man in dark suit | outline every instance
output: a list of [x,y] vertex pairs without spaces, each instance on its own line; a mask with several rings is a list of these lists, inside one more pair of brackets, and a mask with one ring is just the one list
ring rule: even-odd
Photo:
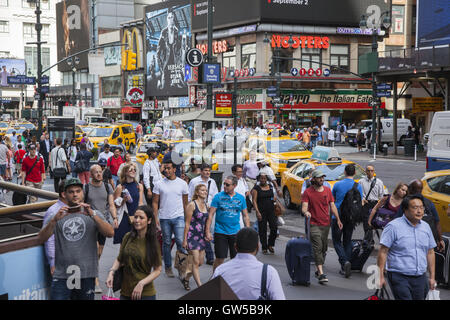
[[39,151],[42,155],[44,159],[45,168],[46,172],[47,172],[49,164],[49,154],[53,146],[52,142],[50,140],[48,132],[47,134],[46,132],[44,140],[41,140],[40,143],[40,149]]

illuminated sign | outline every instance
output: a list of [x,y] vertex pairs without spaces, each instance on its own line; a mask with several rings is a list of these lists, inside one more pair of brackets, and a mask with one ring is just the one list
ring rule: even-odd
[[291,47],[295,49],[301,47],[301,48],[318,49],[329,49],[330,41],[329,37],[311,36],[292,36],[293,44],[289,44],[289,36],[276,35],[272,35],[271,45],[274,49],[276,47],[289,48]]
[[[227,52],[227,51],[229,47],[227,42],[225,41],[227,40],[223,40],[219,41],[213,41],[212,46],[213,50],[213,54],[217,54]],[[207,54],[208,49],[208,45],[206,44],[198,44],[197,43],[196,48],[202,51],[203,55]]]
[[123,46],[122,47],[122,57],[121,62],[122,70],[127,70],[127,62],[128,60],[127,53],[130,52],[136,56],[135,67],[137,69],[143,68],[143,42],[141,32],[138,28],[135,27],[131,29],[124,29],[123,33],[122,42]]

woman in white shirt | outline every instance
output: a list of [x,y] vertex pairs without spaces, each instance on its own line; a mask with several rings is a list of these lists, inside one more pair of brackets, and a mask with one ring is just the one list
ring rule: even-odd
[[77,154],[79,150],[75,139],[73,139],[72,138],[71,143],[68,149],[69,161],[72,174],[72,177],[77,177],[77,173],[74,170],[75,165],[75,161]]

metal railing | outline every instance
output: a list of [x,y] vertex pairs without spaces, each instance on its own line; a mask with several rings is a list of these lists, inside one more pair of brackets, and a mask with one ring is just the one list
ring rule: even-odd
[[450,67],[450,45],[444,45],[442,46],[418,48],[409,48],[385,51],[383,52],[379,52],[379,56],[378,60],[379,64],[379,71],[418,69],[426,69],[438,67]]

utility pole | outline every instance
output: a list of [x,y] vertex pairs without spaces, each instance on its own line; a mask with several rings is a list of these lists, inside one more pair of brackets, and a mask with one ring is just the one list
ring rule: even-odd
[[238,77],[234,76],[234,83],[232,99],[232,105],[234,125],[234,164],[237,164],[237,137],[236,133],[237,123],[237,78]]
[[[208,0],[207,24],[207,40],[208,44],[207,59],[206,59],[208,63],[212,62],[213,56],[212,44],[213,34],[213,5],[212,0]],[[208,83],[207,86],[207,110],[213,110],[212,101],[213,89],[212,84]],[[212,123],[208,121],[206,123],[206,147],[212,143]]]

